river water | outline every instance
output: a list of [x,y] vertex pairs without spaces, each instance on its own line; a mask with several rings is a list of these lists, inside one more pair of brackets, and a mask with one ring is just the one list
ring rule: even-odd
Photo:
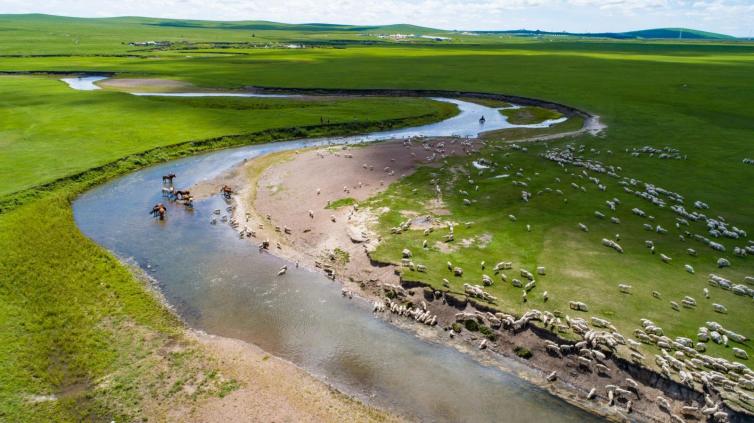
[[[170,204],[166,221],[153,220],[148,213],[152,205],[161,201],[161,176],[170,172],[177,174],[176,187],[187,187],[221,173],[241,161],[272,152],[333,143],[373,141],[397,137],[455,135],[473,137],[483,130],[510,127],[496,110],[462,101],[443,99],[457,104],[462,113],[446,121],[424,126],[356,137],[282,142],[224,150],[173,161],[129,174],[84,193],[73,204],[75,219],[82,232],[119,256],[135,262],[155,279],[167,300],[191,327],[217,335],[245,340],[298,365],[330,384],[371,404],[426,421],[459,422],[581,422],[598,421],[596,417],[572,406],[510,372],[482,365],[451,347],[423,340],[372,315],[370,306],[366,301],[344,299],[340,293],[340,286],[321,275],[300,269],[291,269],[282,278],[275,275],[285,262],[267,253],[260,253],[252,243],[238,238],[237,233],[226,225],[209,225],[212,210],[228,206],[219,196],[196,202],[194,210]],[[504,365],[515,371],[525,371],[518,363],[511,361]],[[477,120],[483,113],[488,121],[482,127]]]

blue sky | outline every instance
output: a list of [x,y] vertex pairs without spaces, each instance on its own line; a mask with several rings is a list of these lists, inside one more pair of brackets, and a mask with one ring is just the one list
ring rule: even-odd
[[554,31],[590,32],[621,31],[659,27],[687,27],[748,37],[754,36],[754,0],[469,0],[116,0],[0,0],[0,13],[27,13],[34,12],[74,16],[98,17],[111,16],[142,16],[226,20],[268,20],[294,23],[311,22],[370,24],[408,23],[447,29],[481,30],[500,29],[538,29]]

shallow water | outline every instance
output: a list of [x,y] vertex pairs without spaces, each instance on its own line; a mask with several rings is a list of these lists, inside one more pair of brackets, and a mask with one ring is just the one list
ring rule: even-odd
[[82,76],[80,77],[63,78],[60,80],[69,85],[70,88],[77,90],[84,90],[88,91],[93,90],[98,90],[102,88],[95,84],[95,82],[109,78],[105,76]]
[[169,93],[151,93],[133,92],[132,95],[147,97],[149,96],[172,97],[238,97],[261,98],[282,98],[301,97],[296,95],[276,94],[237,93],[233,92],[223,93],[225,92],[191,92]]
[[[275,275],[285,261],[261,252],[247,240],[238,239],[236,232],[223,224],[209,225],[212,210],[226,207],[225,201],[217,196],[196,203],[194,211],[171,203],[166,221],[153,220],[148,213],[152,205],[161,201],[161,176],[170,172],[177,174],[176,187],[188,187],[201,180],[211,178],[243,160],[272,152],[330,143],[357,142],[420,135],[450,135],[475,136],[483,129],[507,125],[496,110],[456,100],[442,100],[457,103],[462,111],[458,116],[436,124],[357,137],[283,142],[220,151],[174,161],[132,173],[86,192],[73,205],[76,222],[85,234],[123,258],[131,258],[155,278],[168,301],[191,327],[222,336],[237,338],[256,344],[273,354],[289,360],[331,384],[370,403],[427,421],[478,422],[492,421],[511,422],[551,421],[566,422],[598,421],[596,417],[574,407],[510,373],[483,366],[453,348],[425,341],[373,316],[369,304],[360,300],[346,300],[340,294],[340,286],[321,275],[300,269],[291,269],[282,278]],[[482,127],[477,119],[483,113],[488,119]],[[510,368],[519,368],[517,363],[509,362]]]

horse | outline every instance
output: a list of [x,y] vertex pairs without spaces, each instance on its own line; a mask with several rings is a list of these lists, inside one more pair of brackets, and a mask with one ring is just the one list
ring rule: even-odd
[[152,209],[150,213],[155,218],[159,217],[160,220],[164,220],[167,210],[165,206],[161,203],[157,203]]
[[162,176],[162,181],[164,185],[167,181],[167,184],[172,185],[173,183],[173,179],[177,176],[173,173],[170,173],[170,174]]
[[223,186],[220,191],[226,199],[229,199],[231,196],[233,192],[232,188],[231,187],[227,185],[223,185]]
[[483,116],[479,119],[479,123],[482,124],[484,124],[486,121],[485,117]]
[[193,208],[193,200],[194,200],[193,196],[188,195],[188,196],[184,198],[184,204],[186,207]]

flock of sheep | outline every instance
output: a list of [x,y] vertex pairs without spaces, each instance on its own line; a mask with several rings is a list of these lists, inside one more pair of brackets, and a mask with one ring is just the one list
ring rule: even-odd
[[[621,335],[609,321],[593,315],[590,321],[545,311],[529,310],[519,318],[503,313],[459,313],[456,317],[459,321],[474,319],[491,327],[517,331],[532,321],[539,321],[544,326],[562,333],[570,330],[582,337],[582,341],[575,344],[548,342],[546,349],[553,355],[562,356],[574,354],[581,367],[600,372],[609,372],[604,356],[616,353],[618,345],[625,346],[627,355],[637,364],[646,362],[646,354],[640,350],[643,343],[660,349],[654,360],[662,374],[694,389],[696,383],[707,391],[754,406],[754,398],[747,392],[754,391],[754,373],[744,364],[706,355],[706,344],[710,341],[727,347],[729,342],[745,344],[747,337],[727,329],[716,322],[708,322],[698,330],[697,343],[686,337],[668,338],[657,324],[642,318],[642,328],[634,331],[635,340]],[[677,215],[674,225],[682,242],[694,241],[707,246],[719,255],[728,251],[724,243],[738,242],[730,251],[739,258],[754,254],[754,243],[745,231],[729,223],[721,216],[707,216],[709,205],[701,201],[695,201],[690,211],[684,206],[685,198],[680,194],[641,180],[621,176],[622,169],[583,157],[585,146],[568,145],[563,148],[550,148],[540,156],[557,164],[570,176],[590,182],[601,192],[607,191],[607,183],[599,179],[604,175],[617,181],[625,193],[633,195],[660,209],[668,209]],[[727,421],[727,415],[722,406],[707,395],[704,405],[686,406],[675,415],[667,399],[658,396],[656,403],[673,421],[684,421],[683,417],[708,417],[718,421]],[[715,274],[709,274],[708,285],[729,291],[736,295],[754,297],[754,277],[748,276],[739,285]],[[463,283],[463,291],[469,297],[493,303],[498,299],[484,289],[494,284],[493,278],[483,273],[480,284]],[[653,215],[635,206],[630,213],[646,222],[641,227],[657,236],[670,236],[670,230],[657,223]],[[636,398],[630,398],[631,383],[627,381],[627,387],[607,386],[606,391],[611,406],[619,399],[629,413]],[[512,278],[510,284],[522,290],[522,301],[526,302],[530,291],[536,286],[534,275],[525,269],[520,269],[522,280]],[[630,153],[635,156],[645,154],[662,158],[684,159],[676,149],[644,147]],[[426,266],[414,263],[411,249],[402,250],[402,265],[412,271],[427,272]],[[691,295],[668,303],[673,310],[695,309],[698,303]],[[609,212],[595,211],[594,217],[607,220],[607,214],[617,210],[622,201],[614,197],[605,201]],[[602,245],[622,254],[625,249],[619,244],[620,234],[602,239]],[[528,189],[528,182],[516,179],[511,184],[522,188],[520,200],[528,203],[534,196]],[[673,260],[668,254],[656,252],[655,241],[646,239],[645,245],[652,255],[657,254],[662,262],[670,265]],[[512,269],[512,262],[500,262],[492,269],[505,283],[508,277],[500,271]],[[568,302],[569,308],[577,312],[589,312],[589,306],[583,302],[575,299]],[[470,190],[458,190],[464,205],[471,206],[476,203]],[[410,219],[391,229],[391,233],[396,235],[411,229]],[[748,360],[748,353],[742,348],[730,346],[732,354],[740,360]],[[485,160],[476,160],[473,166],[481,172],[496,165]],[[445,222],[448,231],[443,240],[450,243],[454,238],[454,222]],[[457,277],[463,277],[463,269],[448,262],[448,272]],[[732,265],[727,257],[718,257],[714,263],[721,269]],[[575,181],[570,186],[577,192],[587,192],[589,186]],[[722,303],[712,303],[713,311],[724,314],[730,312]],[[630,294],[633,287],[626,282],[618,285],[619,293]],[[443,195],[439,180],[435,178],[431,182],[438,197]],[[684,263],[683,272],[696,274],[692,264]],[[406,313],[397,302],[391,301],[389,308]],[[545,192],[553,192],[567,199],[562,190],[545,188]],[[695,248],[686,248],[688,256],[699,256]],[[617,225],[623,224],[618,217],[612,216],[608,220]],[[587,224],[577,223],[580,231],[589,232]],[[511,149],[526,152],[527,148],[513,144]],[[478,191],[479,187],[469,176],[468,184]],[[545,267],[537,266],[537,273],[545,275]],[[660,291],[651,291],[654,298],[661,299]],[[709,289],[703,288],[704,297],[710,299]],[[443,287],[450,288],[449,280],[443,278]],[[554,371],[547,379],[554,380],[558,376]],[[549,296],[546,290],[541,297],[547,302]],[[508,219],[516,223],[518,218],[511,214]],[[435,229],[425,229],[425,236]],[[594,398],[594,388],[587,397]],[[515,176],[523,177],[520,168]],[[513,171],[509,164],[503,170]],[[376,307],[374,311],[382,311],[384,307]],[[426,239],[421,247],[427,249]],[[479,347],[486,347],[486,339]]]

